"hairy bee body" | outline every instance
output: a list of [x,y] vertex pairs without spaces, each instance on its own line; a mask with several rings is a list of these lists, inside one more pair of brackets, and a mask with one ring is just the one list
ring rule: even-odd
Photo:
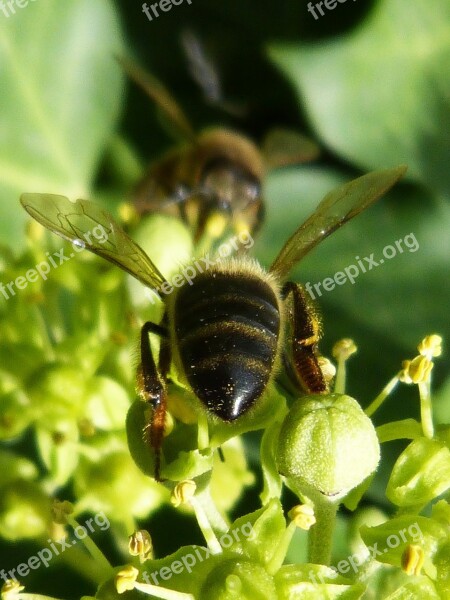
[[[297,389],[310,394],[329,393],[329,384],[320,364],[318,346],[321,334],[320,322],[302,285],[286,280],[292,268],[320,242],[375,201],[403,176],[407,167],[401,167],[370,173],[346,184],[326,195],[314,212],[287,240],[267,272],[257,263],[244,256],[232,259],[211,261],[205,257],[207,267],[179,286],[174,280],[175,290],[143,250],[103,208],[84,200],[72,202],[67,197],[51,194],[22,194],[21,202],[27,212],[40,223],[78,247],[84,234],[83,246],[121,268],[156,293],[169,287],[172,291],[165,300],[165,313],[160,324],[148,321],[141,327],[141,364],[137,374],[141,397],[153,407],[151,420],[144,430],[149,443],[155,452],[154,479],[160,480],[161,452],[165,428],[170,370],[172,365],[210,412],[226,422],[232,422],[248,411],[263,394],[282,365]],[[161,336],[159,359],[155,359],[148,334]],[[92,239],[90,230],[94,222],[104,233],[101,239]],[[213,174],[220,179],[221,169],[216,166]]]
[[231,261],[197,276],[190,285],[185,284],[177,293],[171,313],[173,344],[178,350],[179,365],[194,393],[211,412],[225,421],[232,421],[251,408],[265,390],[275,371],[279,353],[282,310],[282,304],[276,284],[258,265],[249,261]]
[[261,152],[250,140],[239,134],[224,128],[209,129],[198,135],[195,142],[190,141],[180,147],[173,150],[150,167],[147,173],[136,189],[134,202],[138,213],[163,212],[182,217],[193,230],[202,233],[209,216],[218,211],[225,212],[238,230],[243,222],[249,231],[257,231],[263,217],[263,204],[261,196],[261,183],[265,169]]

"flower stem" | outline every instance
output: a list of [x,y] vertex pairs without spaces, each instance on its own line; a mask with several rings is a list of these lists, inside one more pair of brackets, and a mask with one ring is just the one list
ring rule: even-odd
[[196,494],[196,500],[198,504],[200,504],[208,520],[211,527],[218,536],[228,531],[229,525],[224,518],[218,509],[211,496],[209,484],[207,486]]
[[195,600],[194,596],[189,593],[185,593],[173,590],[150,584],[144,584],[137,582],[134,584],[134,588],[146,594],[159,598],[163,600]]
[[206,415],[200,413],[198,420],[198,449],[201,450],[208,448],[210,443],[209,438],[209,432],[208,421]]
[[432,407],[430,389],[430,384],[429,379],[425,382],[418,383],[420,399],[421,420],[424,436],[430,439],[432,439],[434,435],[434,428],[432,414]]
[[222,548],[210,523],[205,511],[204,510],[202,504],[198,501],[196,497],[190,499],[191,504],[194,509],[197,521],[200,528],[206,541],[207,545],[210,550],[212,554],[219,554],[222,552]]
[[367,416],[371,417],[375,412],[381,406],[384,401],[395,388],[399,381],[397,374],[383,389],[377,397],[373,401],[364,411]]
[[[97,566],[98,571],[106,575],[104,576],[111,575],[113,571],[112,567],[104,555],[92,539],[87,534],[82,540],[82,542],[94,560]],[[66,519],[68,524],[70,524],[75,531],[79,525],[77,521],[70,515],[66,515]]]
[[318,494],[314,499],[314,514],[316,518],[316,522],[311,528],[309,532],[309,542],[308,546],[309,562],[316,564],[321,564],[328,565],[331,559],[333,536],[335,526],[336,516],[339,504],[337,501],[332,501]]
[[337,370],[335,379],[334,390],[335,393],[344,394],[346,385],[346,358],[339,358],[338,361]]

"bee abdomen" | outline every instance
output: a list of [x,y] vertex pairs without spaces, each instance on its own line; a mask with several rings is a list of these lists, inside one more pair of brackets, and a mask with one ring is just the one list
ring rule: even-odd
[[248,410],[264,391],[271,376],[277,351],[280,322],[278,299],[269,284],[259,277],[249,278],[246,273],[213,273],[198,277],[192,286],[184,286],[177,296],[175,312],[175,329],[181,362],[187,379],[195,394],[216,415],[227,421],[233,420]]

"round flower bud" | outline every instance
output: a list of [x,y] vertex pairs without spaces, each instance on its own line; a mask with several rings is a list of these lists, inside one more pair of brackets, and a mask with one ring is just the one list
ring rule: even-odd
[[36,483],[28,481],[16,480],[0,488],[0,536],[11,541],[34,538],[44,535],[48,530],[52,521],[50,500]]
[[170,285],[161,290],[157,295],[143,287],[136,279],[129,277],[128,282],[132,303],[136,306],[159,305],[158,296],[164,300],[178,285],[178,280],[172,285],[173,278],[178,274],[181,265],[190,262],[194,254],[192,238],[188,229],[181,220],[171,216],[158,214],[152,214],[141,221],[137,229],[133,232],[132,237],[147,253],[160,272],[166,277]]
[[380,456],[379,444],[373,424],[363,411],[357,401],[347,395],[332,394],[311,396],[299,399],[293,404],[282,425],[279,437],[276,460],[279,472],[291,481],[296,490],[300,490],[307,495],[313,490],[334,499],[344,496],[373,473],[378,464]]

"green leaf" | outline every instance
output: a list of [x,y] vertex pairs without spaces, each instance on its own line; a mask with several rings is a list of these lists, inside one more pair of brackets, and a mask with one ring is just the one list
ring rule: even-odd
[[179,457],[168,465],[165,466],[162,470],[162,478],[174,481],[181,481],[187,479],[192,479],[206,472],[211,471],[213,463],[213,452],[210,448],[203,450],[198,450],[187,452],[180,452]]
[[324,43],[309,46],[301,44],[275,45],[270,48],[270,56],[292,81],[299,95],[304,101],[307,114],[316,132],[329,147],[343,158],[365,169],[372,169],[406,162],[410,167],[409,176],[423,181],[432,189],[450,194],[449,159],[450,114],[449,105],[450,82],[448,75],[450,68],[450,6],[447,0],[417,0],[412,11],[409,0],[380,0],[362,26],[349,34]]
[[239,518],[231,525],[230,531],[245,531],[251,529],[251,533],[245,538],[241,538],[229,548],[243,554],[262,564],[267,566],[276,553],[285,533],[286,524],[279,498],[272,498],[265,507],[254,512]]
[[424,505],[446,491],[450,486],[450,452],[447,446],[442,442],[422,437],[413,441],[400,455],[392,471],[386,490],[387,497],[395,504],[402,507],[409,506]]
[[413,577],[403,585],[387,596],[385,596],[385,600],[409,600],[419,598],[422,600],[442,600],[445,596],[440,595],[433,584],[428,577],[422,576],[416,576],[418,577]]
[[421,424],[414,419],[409,418],[384,424],[376,428],[377,435],[380,443],[383,443],[389,441],[401,439],[416,439],[423,436],[423,432]]
[[[63,192],[71,196],[88,195],[102,153],[117,121],[120,106],[123,77],[113,58],[113,52],[120,52],[122,41],[116,13],[111,2],[103,0],[68,0],[62,3],[57,0],[38,0],[6,20],[3,16],[0,31],[0,86],[2,90],[2,108],[0,119],[2,138],[0,153],[0,219],[2,236],[16,243],[22,234],[25,217],[17,206],[19,194],[26,191],[41,192]],[[11,214],[21,215],[18,219],[11,218]]]
[[273,579],[261,565],[238,557],[234,557],[228,561],[224,560],[209,574],[202,587],[201,593],[198,597],[199,600],[235,600],[237,597],[241,600],[277,600],[277,595]]
[[[164,588],[181,592],[193,594],[195,598],[201,598],[201,588],[209,573],[216,567],[224,562],[224,554],[212,555],[208,549],[202,546],[191,545],[181,547],[174,553],[161,559],[147,561],[142,568],[141,576],[138,580],[154,585],[158,585]],[[143,597],[141,593],[139,597]]]
[[386,563],[399,567],[401,566],[402,555],[408,545],[415,544],[421,546],[426,558],[424,568],[426,573],[432,568],[431,559],[441,544],[448,540],[448,536],[445,526],[432,519],[415,515],[409,515],[391,519],[379,525],[371,527],[364,525],[360,528],[360,535],[370,551],[371,557],[379,562]]

